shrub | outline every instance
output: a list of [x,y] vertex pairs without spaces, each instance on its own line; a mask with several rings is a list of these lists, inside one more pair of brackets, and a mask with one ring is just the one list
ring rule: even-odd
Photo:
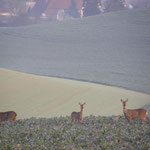
[[83,5],[84,9],[83,10],[83,16],[89,16],[96,15],[100,13],[99,5],[99,1],[97,0],[84,0]]
[[123,0],[102,0],[101,3],[102,3],[102,7],[104,10],[104,12],[110,12],[117,11],[125,9],[124,7]]
[[150,8],[150,0],[129,0],[129,1],[134,8]]
[[81,149],[85,150],[90,149],[110,149],[115,150],[128,149],[145,150],[150,148],[150,140],[149,127],[150,123],[142,123],[140,119],[134,120],[129,124],[124,116],[118,116],[119,120],[115,120],[116,116],[104,117],[100,116],[94,117],[96,116],[89,116],[84,118],[82,125],[76,124],[71,124],[71,117],[63,117],[47,119],[45,118],[38,118],[40,119],[33,118],[15,121],[16,122],[4,122],[0,124],[0,149],[3,150],[10,149],[15,149],[19,146],[22,150],[29,149],[53,149],[61,149],[68,150],[72,149],[76,150]]
[[69,15],[75,18],[78,18],[79,16],[78,9],[77,11],[76,5],[76,1],[75,0],[71,0],[71,3],[69,9]]

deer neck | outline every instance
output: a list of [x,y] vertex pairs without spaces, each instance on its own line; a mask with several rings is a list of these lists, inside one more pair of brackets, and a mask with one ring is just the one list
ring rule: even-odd
[[80,113],[82,117],[83,114],[83,109],[82,107]]
[[124,113],[127,113],[127,109],[125,105],[123,108]]

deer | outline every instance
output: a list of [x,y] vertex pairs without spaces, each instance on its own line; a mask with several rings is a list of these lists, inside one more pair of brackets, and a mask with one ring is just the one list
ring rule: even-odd
[[86,103],[82,103],[84,104],[79,103],[80,107],[81,107],[81,111],[79,112],[72,112],[71,115],[72,123],[75,121],[76,124],[77,122],[81,124],[83,119],[83,113],[84,107]]
[[15,114],[17,113],[13,111],[9,111],[7,112],[0,112],[0,123],[4,121],[16,121],[17,114]]
[[124,101],[124,100],[121,99],[121,101],[123,105],[123,109],[124,115],[128,122],[129,124],[131,120],[137,118],[139,118],[143,121],[148,122],[148,120],[146,118],[147,113],[148,114],[147,110],[140,108],[142,109],[127,109],[126,107],[128,100],[128,99]]

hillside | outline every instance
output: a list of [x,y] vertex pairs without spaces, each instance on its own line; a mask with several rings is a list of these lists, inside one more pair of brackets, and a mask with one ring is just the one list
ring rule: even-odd
[[126,11],[104,14],[80,19],[68,20],[60,22],[52,22],[30,26],[11,28],[0,28],[0,35],[1,39],[0,42],[1,47],[0,50],[0,67],[27,73],[45,76],[57,77],[94,82],[106,85],[111,85],[141,92],[150,93],[150,68],[149,70],[150,62],[150,16],[149,18],[150,10],[135,10],[131,11]]
[[[0,150],[15,150],[13,149],[30,150],[58,149],[63,150],[90,150],[94,149],[111,150],[128,150],[132,149],[141,150],[146,150],[150,149],[150,123],[141,122],[140,120],[133,120],[130,124],[124,119],[122,105],[119,99],[130,99],[126,107],[132,109],[143,107],[150,112],[150,30],[150,10],[136,10],[132,11],[125,11],[98,15],[81,19],[68,20],[60,22],[51,22],[29,26],[10,28],[0,28],[0,112],[12,110],[17,113],[17,121],[13,122],[4,122],[0,124]],[[79,102],[86,102],[84,113],[84,120],[81,126],[72,124],[70,116],[71,112],[76,111],[80,111]],[[120,118],[117,121],[116,117]]]
[[86,102],[84,113],[84,116],[88,116],[93,115],[98,116],[102,116],[123,115],[123,107],[120,99],[129,99],[127,107],[131,109],[137,108],[144,107],[150,112],[150,106],[149,108],[150,100],[150,95],[118,88],[114,87],[90,83],[62,79],[46,77],[31,75],[4,69],[0,69],[0,112],[3,112],[12,110],[17,113],[17,120],[26,118],[35,117],[39,118],[40,117],[44,117],[48,118],[55,117],[70,115],[72,111],[80,111],[80,107],[78,103],[82,103]]

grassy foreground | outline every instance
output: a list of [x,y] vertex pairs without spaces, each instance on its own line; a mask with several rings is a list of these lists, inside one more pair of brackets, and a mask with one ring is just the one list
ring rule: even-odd
[[150,132],[149,123],[143,123],[139,120],[133,120],[129,125],[123,116],[119,116],[119,120],[117,121],[115,120],[115,116],[107,117],[98,116],[98,117],[93,116],[89,116],[84,118],[83,123],[80,127],[78,124],[72,124],[70,117],[66,117],[52,118],[48,119],[42,118],[39,119],[33,118],[23,120],[19,120],[13,123],[7,122],[0,124],[0,150],[13,150],[17,148],[23,150],[32,150],[30,149],[38,150],[42,150],[46,149],[51,150],[83,150],[81,149],[90,150],[101,150],[99,149],[106,150],[104,149],[110,150],[114,149],[115,150],[129,150],[133,149],[140,150],[147,150],[150,146]]

